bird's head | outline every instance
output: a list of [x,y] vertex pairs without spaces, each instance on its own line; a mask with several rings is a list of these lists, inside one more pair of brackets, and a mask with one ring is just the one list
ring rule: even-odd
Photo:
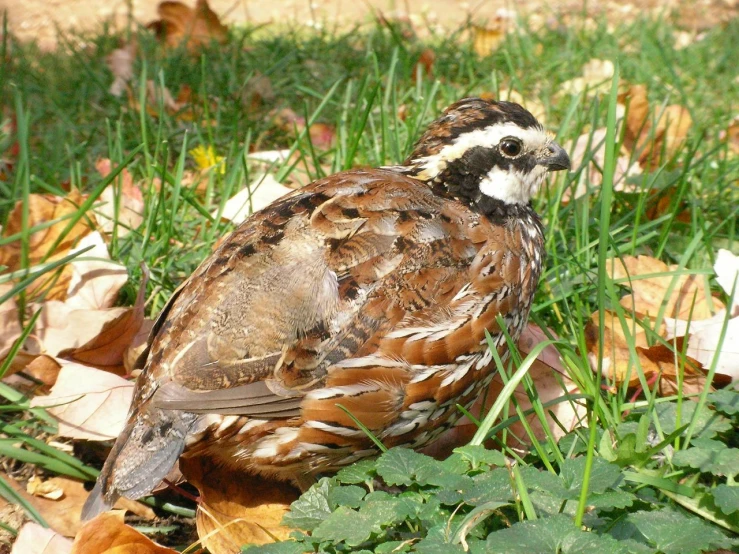
[[402,171],[461,201],[471,204],[484,213],[488,213],[502,205],[528,205],[532,195],[538,191],[547,172],[570,169],[570,159],[564,149],[552,140],[532,114],[516,103],[501,101],[489,101],[479,98],[465,98],[449,106],[439,118],[433,122],[416,144],[412,153],[402,166]]

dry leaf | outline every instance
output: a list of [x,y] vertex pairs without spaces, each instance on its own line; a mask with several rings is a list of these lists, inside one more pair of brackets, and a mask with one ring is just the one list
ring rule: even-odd
[[58,435],[71,438],[93,440],[106,440],[115,439],[124,427],[133,392],[133,384],[114,374],[71,362],[63,362],[57,381],[49,396],[36,397],[31,400],[31,407],[47,407],[47,411],[59,421]]
[[736,156],[739,156],[739,116],[736,116],[725,131],[721,133],[721,139],[727,141],[730,153]]
[[106,64],[114,76],[114,80],[109,90],[110,94],[119,97],[126,89],[128,82],[133,78],[133,65],[136,54],[136,44],[132,42],[126,44],[120,48],[112,51],[110,55],[106,58]]
[[[648,383],[653,384],[655,379],[659,379],[659,394],[663,396],[671,395],[677,392],[678,375],[682,376],[682,389],[685,394],[698,393],[706,387],[706,372],[698,361],[690,357],[679,354],[684,347],[679,339],[672,348],[662,344],[649,346],[647,342],[646,331],[631,318],[624,316],[624,325],[614,312],[606,311],[604,320],[603,343],[602,375],[617,385],[627,382],[630,388],[641,386],[634,356],[635,356]],[[593,371],[598,371],[599,341],[599,312],[596,311],[591,317],[585,329],[585,335],[589,361]],[[716,382],[724,383],[725,379],[721,376],[717,376]],[[635,348],[633,357],[629,347],[630,343]]]
[[227,39],[227,29],[220,21],[218,17],[210,8],[206,0],[197,0],[194,9],[178,1],[165,1],[160,3],[158,7],[158,13],[161,19],[150,24],[149,27],[154,29],[158,37],[167,47],[177,47],[183,44],[191,51],[215,41],[223,44]]
[[33,476],[27,481],[26,490],[29,494],[51,500],[60,500],[64,495],[64,490],[57,484],[51,481],[42,481],[38,476]]
[[[109,236],[115,231],[117,237],[123,237],[133,230],[137,229],[143,221],[144,207],[143,195],[140,188],[133,183],[133,178],[127,168],[124,168],[116,179],[102,193],[99,199],[102,204],[95,207],[95,212],[99,221],[99,229]],[[96,162],[95,166],[101,177],[105,178],[113,171],[111,159],[101,158]],[[119,207],[116,214],[116,205]]]
[[[591,190],[601,186],[603,176],[602,171],[605,164],[606,143],[605,145],[606,129],[602,128],[589,133],[585,133],[572,142],[568,143],[565,148],[570,154],[572,162],[572,168],[576,173],[586,160],[590,160],[586,169],[581,172],[578,179],[573,188],[569,186],[563,193],[562,201],[566,203],[585,195]],[[613,180],[615,191],[627,191],[626,178],[641,174],[643,170],[636,161],[632,161],[630,156],[622,149],[617,158]]]
[[629,106],[626,121],[626,130],[624,138],[624,144],[628,149],[637,153],[639,162],[642,166],[651,171],[657,168],[663,160],[668,160],[672,158],[685,142],[692,123],[692,118],[686,109],[678,105],[668,105],[658,113],[656,123],[650,116],[649,104],[647,96],[647,88],[643,85],[633,85],[624,93],[619,96],[619,100]]
[[65,304],[69,309],[87,309],[96,310],[109,308],[113,306],[118,297],[120,290],[128,280],[128,273],[125,266],[110,261],[108,250],[102,237],[99,232],[94,232],[82,238],[73,252],[92,247],[91,249],[72,261],[69,265],[71,271]]
[[492,19],[481,24],[473,24],[471,28],[473,50],[478,56],[483,57],[489,56],[495,51],[505,38],[507,32],[512,28],[516,16],[515,12],[505,9],[499,9],[496,14]]
[[124,359],[126,351],[130,348],[144,321],[145,293],[149,275],[145,273],[145,277],[142,279],[134,306],[126,309],[115,318],[106,322],[98,334],[84,345],[73,348],[63,350],[58,353],[59,357],[120,374],[125,374]]
[[51,529],[45,528],[34,522],[27,522],[21,528],[11,550],[11,554],[67,554],[72,552],[72,541],[56,532]]
[[[227,201],[220,216],[223,219],[229,220],[236,224],[240,224],[252,213],[262,209],[279,198],[294,191],[277,182],[273,176],[268,174],[264,174],[257,177],[249,187],[243,189]],[[212,213],[213,217],[218,217],[218,209]]]
[[[724,307],[720,301],[712,297],[707,278],[702,275],[690,275],[686,269],[677,274],[677,265],[667,266],[664,262],[647,256],[624,256],[623,261],[614,257],[607,261],[607,271],[612,279],[623,280],[622,285],[631,288],[633,294],[628,294],[621,299],[621,305],[628,310],[633,311],[642,317],[657,317],[664,302],[664,316],[679,319],[690,319],[695,320],[708,319]],[[675,273],[672,275],[646,277],[657,273]]]
[[567,81],[562,84],[559,89],[565,93],[575,95],[585,92],[592,94],[607,94],[611,87],[611,79],[613,78],[615,70],[614,64],[609,60],[592,59],[583,66],[582,76]]
[[[66,256],[79,240],[95,227],[94,217],[86,215],[76,222],[63,238],[60,237],[85,198],[76,189],[65,198],[43,194],[30,194],[28,200],[28,227],[32,227],[61,218],[61,220],[50,226],[29,234],[28,261],[30,267],[39,264],[42,260],[52,261]],[[25,290],[32,298],[48,288],[46,299],[65,299],[70,277],[70,269],[68,265],[61,270],[43,275]],[[0,247],[0,265],[6,265],[9,271],[15,271],[21,268],[21,241],[19,239]],[[22,229],[23,201],[18,201],[10,214],[6,225],[3,229],[3,237],[19,234]],[[49,252],[53,246],[55,251]]]
[[412,75],[414,76],[418,74],[419,68],[426,77],[431,78],[433,77],[433,68],[436,58],[436,54],[434,50],[430,48],[426,48],[421,53],[412,71]]
[[717,281],[729,298],[734,294],[732,304],[730,311],[732,317],[739,316],[739,256],[735,255],[726,249],[719,249],[714,266]]
[[180,459],[180,469],[187,480],[199,489],[200,495],[196,522],[199,537],[203,545],[213,554],[235,554],[241,552],[241,547],[247,544],[262,544],[274,542],[274,538],[285,540],[292,530],[280,525],[283,516],[288,510],[291,503],[299,497],[299,492],[285,483],[271,481],[234,470],[203,456]]
[[75,538],[71,552],[73,554],[175,554],[176,551],[159,545],[139,532],[124,523],[122,511],[114,511],[100,514],[85,524]]
[[[300,116],[293,110],[289,108],[284,108],[271,113],[272,121],[275,127],[292,136],[298,136],[306,127],[306,122],[304,117]],[[335,127],[324,123],[313,123],[308,130],[308,134],[312,144],[316,147],[323,149],[327,149],[333,144],[336,134]]]

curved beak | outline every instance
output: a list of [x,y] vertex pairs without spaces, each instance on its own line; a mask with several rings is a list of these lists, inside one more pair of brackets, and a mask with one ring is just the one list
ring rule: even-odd
[[552,142],[548,146],[549,155],[539,160],[538,164],[546,167],[548,171],[552,171],[569,170],[571,167],[570,159],[567,153],[559,144]]

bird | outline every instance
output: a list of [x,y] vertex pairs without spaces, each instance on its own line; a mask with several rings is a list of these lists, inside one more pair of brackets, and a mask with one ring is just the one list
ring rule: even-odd
[[492,380],[496,366],[485,336],[487,330],[504,361],[508,357],[504,329],[515,341],[526,324],[545,259],[544,228],[530,201],[549,172],[570,169],[570,157],[528,110],[515,103],[471,97],[452,103],[426,129],[402,165],[342,171],[313,182],[278,199],[240,224],[174,293],[155,322],[145,350],[136,365],[140,368],[126,425],[115,442],[82,512],[85,520],[109,508],[121,496],[134,499],[147,495],[182,457],[209,456],[233,470],[292,483],[306,491],[318,477],[379,453],[367,430],[385,445],[419,449],[433,442],[462,415],[457,404],[469,408]]

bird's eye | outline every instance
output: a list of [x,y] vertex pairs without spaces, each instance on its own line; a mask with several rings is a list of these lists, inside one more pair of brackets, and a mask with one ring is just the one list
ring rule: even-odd
[[520,140],[513,138],[504,138],[500,143],[499,148],[502,153],[507,157],[511,157],[512,158],[517,156],[521,153],[522,149],[522,145]]

